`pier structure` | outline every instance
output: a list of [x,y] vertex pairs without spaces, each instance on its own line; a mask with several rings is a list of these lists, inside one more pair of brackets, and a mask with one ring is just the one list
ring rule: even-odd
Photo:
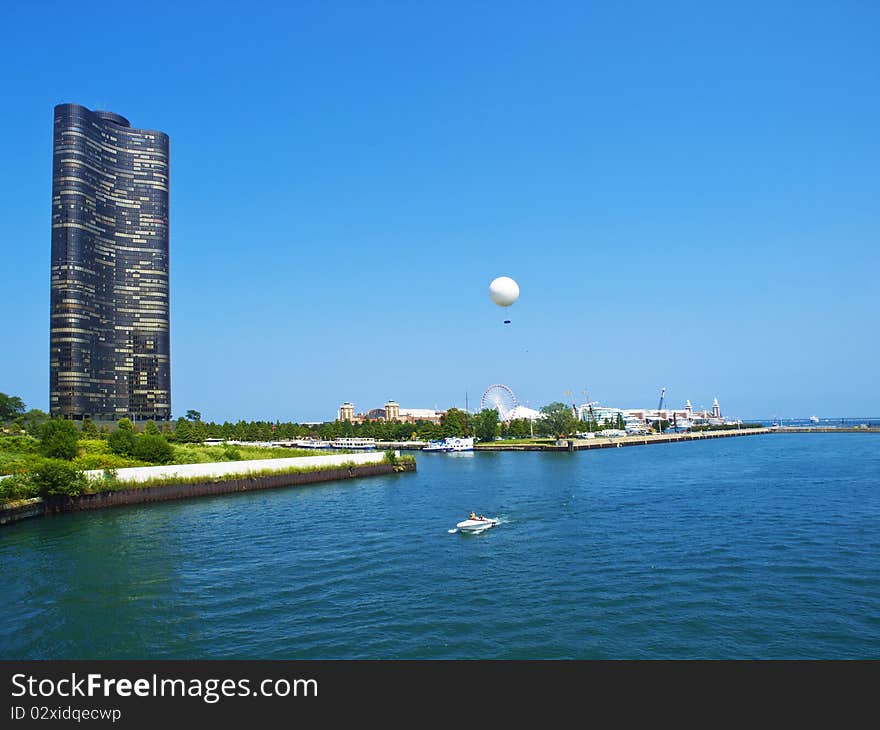
[[678,433],[644,434],[607,438],[600,437],[589,439],[565,438],[546,443],[477,443],[474,450],[487,451],[574,451],[604,448],[698,441],[709,439],[762,435],[774,433],[770,428],[748,428],[744,429],[732,429]]

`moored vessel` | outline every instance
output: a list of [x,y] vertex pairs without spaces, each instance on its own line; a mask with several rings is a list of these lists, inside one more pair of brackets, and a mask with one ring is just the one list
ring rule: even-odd
[[474,437],[447,437],[441,440],[430,441],[422,450],[436,452],[449,452],[474,451]]
[[330,441],[330,447],[340,449],[348,449],[361,451],[366,450],[376,450],[376,442],[375,438],[338,438]]
[[302,439],[295,441],[295,446],[299,448],[314,449],[327,449],[331,448],[330,441],[310,438]]

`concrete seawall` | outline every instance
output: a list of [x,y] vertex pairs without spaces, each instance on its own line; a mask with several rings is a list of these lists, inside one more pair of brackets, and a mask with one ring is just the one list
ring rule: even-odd
[[810,426],[798,427],[788,426],[784,426],[773,430],[776,433],[880,433],[880,428],[876,427],[832,427]]
[[33,499],[20,500],[6,505],[0,508],[0,526],[32,517],[42,516],[45,512],[45,504],[43,499],[39,498],[31,498]]
[[[125,482],[142,482],[160,479],[170,479],[179,478],[188,479],[205,477],[206,479],[268,471],[279,471],[292,468],[313,468],[324,467],[329,468],[349,463],[360,465],[379,464],[384,461],[384,452],[377,451],[372,452],[345,454],[334,454],[315,456],[188,464],[121,468],[116,471],[116,479]],[[91,480],[102,479],[104,475],[104,470],[88,470],[83,473]]]
[[255,476],[243,474],[240,478],[207,479],[201,482],[130,488],[84,494],[74,497],[51,497],[44,499],[31,499],[0,508],[0,526],[32,517],[157,502],[223,495],[234,493],[295,486],[404,472],[412,472],[416,470],[415,462],[403,464],[370,463],[348,467],[339,466],[315,471],[274,474]]

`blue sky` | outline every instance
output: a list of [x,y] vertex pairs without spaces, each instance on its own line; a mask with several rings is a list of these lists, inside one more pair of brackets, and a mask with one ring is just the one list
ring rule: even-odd
[[[0,187],[3,330],[0,391],[19,395],[32,407],[47,408],[52,107],[66,101],[121,113],[137,127],[161,129],[171,137],[172,400],[175,416],[195,407],[208,419],[330,420],[344,399],[365,410],[393,397],[405,407],[473,406],[489,383],[506,383],[533,408],[573,393],[624,407],[655,405],[661,386],[672,404],[709,405],[717,395],[726,414],[740,417],[878,415],[880,201],[880,6],[871,2],[609,3],[561,2],[144,3],[122,4],[5,1],[1,9],[4,166]],[[523,293],[508,311],[491,304],[486,287],[498,274],[515,277]]]

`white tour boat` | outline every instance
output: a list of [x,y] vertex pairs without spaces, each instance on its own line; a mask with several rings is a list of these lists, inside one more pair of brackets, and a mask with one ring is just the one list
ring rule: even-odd
[[330,448],[357,450],[376,450],[376,442],[375,438],[337,438],[330,442]]
[[300,448],[315,449],[327,449],[331,448],[330,441],[308,438],[306,439],[301,439],[294,442],[296,447]]

